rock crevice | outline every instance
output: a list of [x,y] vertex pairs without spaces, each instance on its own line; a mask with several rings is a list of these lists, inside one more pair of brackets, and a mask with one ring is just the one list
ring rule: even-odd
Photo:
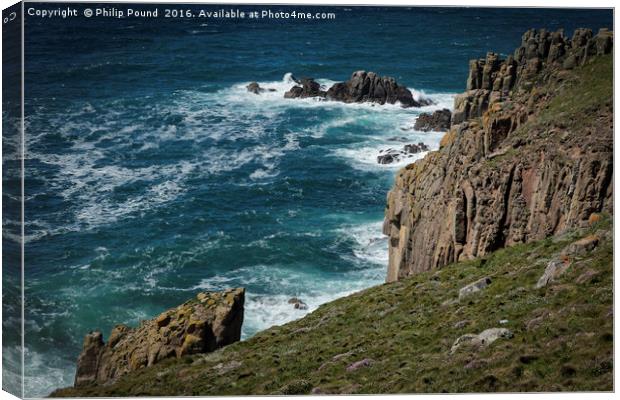
[[143,321],[138,328],[131,328],[124,325],[118,325],[112,329],[107,344],[103,339],[102,333],[97,331],[87,334],[84,340],[82,352],[78,359],[74,385],[78,387],[99,384],[109,384],[114,382],[120,377],[132,371],[150,366],[168,358],[180,357],[190,354],[210,352],[240,340],[243,318],[245,291],[240,288],[219,292],[205,292],[198,294],[196,298],[163,313],[151,320]]
[[[398,171],[392,190],[388,193],[383,232],[390,238],[387,282],[451,263],[482,256],[499,248],[541,239],[575,227],[585,226],[592,213],[612,212],[613,175],[613,113],[611,96],[595,109],[589,110],[592,116],[578,127],[568,125],[582,118],[581,111],[563,110],[567,101],[574,101],[575,96],[562,94],[567,84],[578,86],[580,79],[570,77],[612,50],[613,33],[604,29],[594,36],[590,30],[580,29],[568,40],[561,31],[532,30],[525,33],[521,44],[512,55],[503,60],[495,53],[488,53],[485,58],[471,61],[466,92],[456,97],[450,128],[440,143],[440,149]],[[561,106],[552,103],[557,96],[571,97],[558,102]]]

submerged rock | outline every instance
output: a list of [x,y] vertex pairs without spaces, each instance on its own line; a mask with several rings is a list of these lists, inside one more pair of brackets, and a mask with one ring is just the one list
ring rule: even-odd
[[421,152],[428,151],[430,150],[429,146],[421,142],[417,143],[419,144],[409,144],[404,146],[404,152],[408,154],[416,154]]
[[264,89],[260,87],[260,85],[256,82],[251,82],[251,83],[246,86],[246,87],[249,93],[250,92],[255,94],[259,94],[264,91]]
[[294,297],[288,300],[289,305],[290,304],[294,304],[293,305],[295,309],[304,310],[308,309],[308,308],[307,304],[300,299],[296,297]]
[[250,92],[255,94],[259,94],[265,92],[265,91],[274,92],[276,91],[276,89],[270,88],[265,89],[265,88],[260,87],[260,85],[256,82],[252,82],[246,86],[246,89]]
[[243,318],[245,289],[240,288],[217,292],[203,292],[193,299],[176,308],[167,311],[152,320],[142,322],[140,326],[134,329],[120,324],[112,330],[107,345],[103,340],[101,332],[92,332],[85,336],[82,352],[78,359],[74,385],[78,387],[96,384],[108,384],[131,371],[150,366],[165,359],[191,354],[208,352],[240,340]]
[[377,157],[377,162],[380,164],[388,164],[395,163],[407,158],[412,158],[413,154],[415,154],[426,151],[430,150],[429,146],[421,142],[417,144],[410,144],[406,145],[400,150],[390,148],[385,150],[380,150],[380,154]]

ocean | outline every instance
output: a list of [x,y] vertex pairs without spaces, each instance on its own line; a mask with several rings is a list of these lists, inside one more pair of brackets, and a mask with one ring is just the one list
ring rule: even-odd
[[[425,153],[396,164],[377,165],[379,151],[421,141],[436,150],[443,133],[412,130],[418,114],[452,106],[455,94],[464,91],[469,59],[482,57],[489,51],[510,55],[528,28],[564,29],[570,36],[576,27],[612,27],[612,13],[604,10],[439,8],[313,7],[268,6],[272,9],[335,12],[331,20],[258,19],[254,20],[135,18],[26,18],[25,51],[26,176],[25,191],[26,396],[45,396],[58,387],[71,386],[84,335],[95,328],[107,335],[115,324],[135,325],[204,291],[244,286],[247,290],[243,339],[263,329],[302,317],[324,303],[385,281],[388,245],[381,229],[385,200],[397,170]],[[431,98],[436,105],[407,109],[394,105],[346,104],[305,99],[283,99],[283,93],[294,85],[290,75],[312,77],[325,86],[348,79],[358,69],[391,76],[420,96]],[[5,341],[5,363],[19,355],[19,340]],[[275,91],[254,95],[244,88],[252,80]],[[286,300],[297,296],[309,305],[307,310],[294,309]],[[230,7],[193,5],[182,8],[216,10]],[[35,6],[57,8],[57,4]]]

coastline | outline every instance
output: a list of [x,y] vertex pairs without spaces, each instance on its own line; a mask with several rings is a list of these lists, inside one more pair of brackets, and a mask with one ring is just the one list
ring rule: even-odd
[[[369,20],[364,9],[354,7],[342,14],[344,19],[329,30],[320,24],[287,24],[290,40],[280,44],[281,28],[266,24],[238,29],[219,24],[148,26],[138,21],[113,20],[105,27],[127,45],[117,47],[106,44],[97,22],[83,32],[84,41],[75,45],[76,57],[50,59],[56,43],[67,43],[68,32],[49,22],[54,32],[32,20],[27,60],[51,60],[50,65],[32,62],[30,68],[40,79],[32,86],[27,100],[29,165],[27,206],[31,211],[25,239],[32,278],[26,290],[30,305],[26,317],[26,393],[40,395],[72,383],[75,361],[85,333],[94,328],[106,334],[118,323],[134,326],[184,302],[198,291],[217,291],[247,285],[246,316],[241,342],[263,336],[272,325],[306,324],[300,321],[363,288],[384,291],[385,266],[395,264],[385,251],[396,236],[381,236],[385,193],[394,186],[394,176],[414,161],[432,157],[457,135],[412,130],[420,113],[454,107],[454,97],[466,86],[467,58],[483,55],[493,45],[503,57],[511,52],[523,26],[575,27],[604,25],[606,18],[601,11],[588,14],[540,9],[533,15],[524,10],[514,11],[508,24],[495,13],[494,26],[473,19],[489,10],[464,10],[449,17],[435,9],[403,9],[401,13],[374,13]],[[328,90],[333,84],[345,82],[358,68],[390,75],[415,93],[436,99],[437,105],[404,109],[396,104],[358,104],[281,98],[294,84],[282,76],[285,71],[316,78]],[[256,96],[246,90],[253,78],[264,88],[281,85],[283,90]],[[429,30],[411,23],[420,13],[435,27],[450,21],[450,29]],[[499,148],[488,162],[495,165],[514,154]],[[468,30],[467,40],[454,40],[460,28]],[[306,309],[288,303],[292,298],[300,298]],[[407,254],[399,232],[398,252]],[[411,258],[403,257],[403,279]],[[411,179],[397,189],[415,188]],[[450,212],[437,207],[433,213],[450,216]],[[412,218],[399,224],[413,228]],[[222,55],[217,59],[210,58],[216,48]],[[467,239],[462,247],[475,248]],[[416,254],[433,251],[422,247]],[[263,44],[258,52],[254,40]],[[361,18],[364,24],[349,24]]]
[[[187,366],[171,364],[177,380],[196,373],[207,380],[192,383],[192,393],[282,394],[383,393],[399,386],[404,392],[432,391],[455,384],[458,392],[469,391],[472,380],[466,374],[440,370],[450,380],[417,379],[414,388],[397,374],[389,389],[376,380],[376,371],[388,368],[400,370],[408,364],[397,357],[406,347],[411,354],[420,350],[405,346],[407,336],[425,347],[422,365],[437,372],[437,362],[447,357],[448,363],[465,364],[466,371],[496,367],[492,375],[479,376],[474,386],[488,391],[514,390],[515,381],[504,372],[515,356],[522,365],[544,358],[533,366],[565,363],[544,353],[529,354],[537,336],[531,334],[546,323],[560,324],[569,304],[578,304],[596,317],[579,322],[585,324],[566,328],[576,341],[584,329],[603,326],[606,331],[613,325],[607,295],[602,302],[582,304],[584,291],[609,291],[612,273],[612,212],[608,206],[614,190],[606,176],[613,130],[610,124],[611,32],[602,29],[595,37],[586,29],[576,31],[571,42],[560,33],[532,30],[524,34],[522,47],[504,61],[498,62],[493,52],[478,62],[484,66],[478,78],[479,65],[471,61],[468,91],[456,98],[450,129],[441,141],[440,149],[400,170],[387,204],[383,233],[389,236],[390,252],[386,283],[319,306],[303,318],[262,331],[251,339],[227,345],[222,351],[190,358]],[[576,175],[573,191],[555,191],[566,197],[576,196],[567,208],[558,207],[563,226],[543,236],[501,236],[514,239],[472,254],[449,247],[468,244],[470,230],[493,228],[494,219],[476,220],[473,213],[484,209],[483,195],[496,193],[479,186],[501,187],[505,217],[498,219],[510,233],[522,216],[536,218],[537,212],[507,212],[508,207],[537,207],[534,185],[528,183],[527,165],[515,167],[510,163],[529,163],[524,154],[539,154],[528,147],[547,149],[554,138],[556,149],[565,146],[580,155],[576,169],[560,157],[536,165],[533,177],[572,167]],[[575,376],[576,382],[522,380],[524,367],[518,367],[519,386],[527,391],[575,385],[579,389],[609,390],[609,349],[613,336],[605,332],[599,348],[582,347],[576,348],[573,361],[595,358],[600,379],[582,381],[581,368],[566,364],[552,370],[564,377]],[[107,387],[98,385],[55,391],[55,397],[75,393],[94,395],[140,393],[173,394],[167,390],[185,390],[175,381],[174,387],[144,388],[145,381],[151,383],[151,368],[140,368]],[[433,260],[421,257],[429,243],[415,239],[415,253],[408,235],[419,225],[432,234],[426,223],[438,217],[448,219],[451,225],[440,230],[439,235],[451,235],[445,247],[441,242]],[[490,176],[467,186],[458,182],[453,191],[449,184],[462,168],[487,170]],[[268,376],[250,365],[273,351],[273,369]],[[560,37],[563,51],[531,43],[534,36],[539,41]],[[224,389],[228,378],[214,379],[213,370],[220,376],[234,376],[245,381],[239,388]],[[292,357],[307,364],[290,372],[277,366]],[[450,330],[430,339],[447,322],[435,317],[447,308]],[[542,308],[530,300],[541,295],[558,299]],[[592,90],[589,102],[574,102],[575,93]],[[438,203],[447,210],[434,210],[438,193],[455,200]],[[587,120],[575,118],[593,106],[597,116]],[[560,124],[566,134],[551,137],[544,133]],[[341,334],[334,339],[323,335],[324,325]],[[427,184],[428,178],[437,183],[438,169],[444,171],[443,185]],[[599,202],[587,200],[598,197],[578,194],[585,190],[600,192]],[[506,174],[495,174],[507,165],[510,170],[507,185],[503,180]],[[503,297],[508,295],[518,307],[506,307]],[[579,137],[582,127],[598,137]],[[547,346],[564,348],[546,335]],[[547,106],[533,109],[532,97]],[[599,147],[583,144],[583,140],[597,141]],[[435,190],[427,199],[417,193]],[[471,186],[476,187],[476,200],[472,202]],[[382,344],[371,341],[376,335],[383,338]],[[282,344],[293,351],[276,351]],[[550,57],[541,63],[539,52]],[[522,340],[515,350],[515,335]],[[331,378],[319,380],[328,370]],[[563,296],[569,296],[570,303],[562,303]],[[364,328],[362,337],[352,333]],[[593,166],[580,169],[581,162]],[[309,348],[315,348],[316,353],[306,354]],[[448,168],[439,158],[447,158]],[[557,107],[565,111],[557,116]]]

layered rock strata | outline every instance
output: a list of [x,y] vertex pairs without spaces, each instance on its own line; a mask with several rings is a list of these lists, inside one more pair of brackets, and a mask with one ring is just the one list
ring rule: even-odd
[[389,237],[389,261],[387,281],[394,281],[406,276],[462,260],[483,256],[499,248],[541,239],[587,223],[593,213],[612,212],[613,180],[613,105],[611,93],[584,115],[579,103],[591,100],[598,93],[590,93],[583,99],[572,93],[555,102],[570,81],[572,69],[589,65],[599,57],[612,51],[612,32],[602,29],[596,36],[588,29],[578,29],[570,40],[560,31],[531,30],[524,34],[521,46],[503,61],[496,53],[490,53],[483,59],[471,61],[466,92],[456,98],[451,128],[441,141],[441,148],[398,172],[394,186],[388,195],[383,230]]

